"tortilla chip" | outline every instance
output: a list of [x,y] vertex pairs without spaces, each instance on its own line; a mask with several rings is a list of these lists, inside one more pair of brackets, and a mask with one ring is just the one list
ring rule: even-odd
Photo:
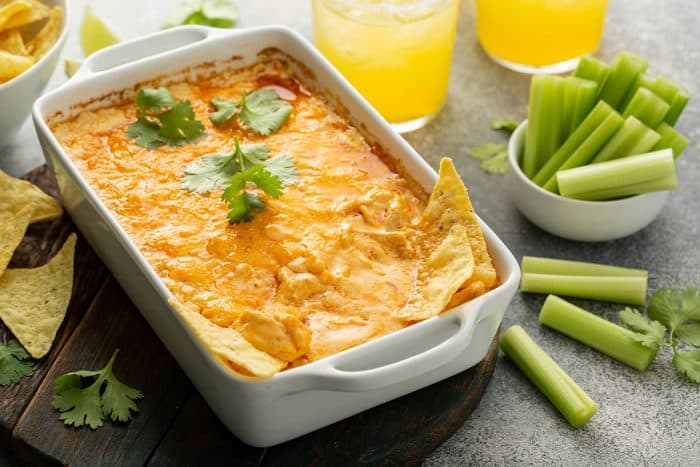
[[24,236],[26,229],[30,222],[34,209],[34,205],[28,205],[23,208],[16,214],[8,219],[0,220],[0,276],[2,276],[14,253],[14,252],[21,242]]
[[285,367],[286,363],[273,357],[268,354],[257,349],[250,343],[236,330],[232,328],[218,326],[203,316],[196,310],[189,306],[181,303],[174,298],[170,300],[171,306],[180,314],[195,335],[201,340],[203,344],[220,357],[225,360],[257,377],[268,377],[278,372]]
[[27,56],[28,52],[26,48],[20,32],[18,29],[13,29],[0,33],[0,50],[7,52],[14,55]]
[[[440,231],[449,231],[453,225],[462,225],[466,227],[468,237],[475,263],[474,274],[470,281],[481,281],[487,291],[497,284],[497,275],[486,245],[478,220],[475,214],[466,189],[450,158],[442,158],[440,165],[439,177],[422,217],[421,224],[423,231],[435,238],[441,238]],[[465,283],[463,287],[469,285]]]
[[37,61],[46,54],[51,49],[58,39],[61,31],[63,15],[63,11],[61,7],[56,6],[50,10],[48,19],[46,23],[38,33],[31,39],[27,45],[28,50]]
[[472,277],[475,269],[474,258],[471,251],[466,227],[462,225],[454,225],[420,269],[418,273],[416,293],[412,296],[408,303],[396,313],[397,318],[406,321],[417,321],[436,316],[442,312],[460,286]]
[[0,4],[0,30],[9,29],[25,24],[31,15],[32,5],[28,0],[15,0],[4,4]]
[[61,206],[50,196],[42,191],[37,187],[26,181],[14,178],[0,170],[0,220],[11,217],[20,211],[23,207],[31,204],[35,204],[35,209],[31,219],[31,223],[38,222],[55,218],[60,217],[63,212]]
[[76,235],[71,234],[55,257],[44,266],[31,269],[7,269],[0,278],[0,318],[25,348],[32,357],[36,359],[44,357],[50,349],[56,334],[63,321],[71,298],[73,281],[73,270]]
[[10,53],[0,50],[0,79],[5,80],[11,79],[19,75],[31,67],[35,62],[33,57],[27,57]]

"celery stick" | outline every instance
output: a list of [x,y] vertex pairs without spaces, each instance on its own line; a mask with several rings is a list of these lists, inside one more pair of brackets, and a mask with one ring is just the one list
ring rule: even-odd
[[635,54],[627,51],[621,51],[616,57],[609,74],[600,92],[600,99],[604,100],[614,108],[620,110],[625,97],[634,83],[638,75],[646,71],[648,64],[642,58]]
[[557,173],[557,180],[562,196],[577,198],[579,194],[601,190],[610,190],[653,180],[675,174],[675,165],[672,150],[664,149],[644,154],[631,156],[623,158],[568,170],[562,170]]
[[[566,160],[561,166],[554,169],[557,171],[570,169],[588,164],[593,158],[617,131],[623,124],[625,120],[616,112],[614,112],[606,118]],[[543,186],[544,189],[556,193],[558,192],[558,180],[557,182],[556,171]]]
[[593,276],[643,277],[647,278],[648,274],[647,270],[630,268],[586,262],[541,257],[523,256],[521,266],[522,273],[550,274],[556,275]]
[[662,138],[659,134],[649,128],[633,116],[629,116],[625,121],[623,125],[618,131],[606,144],[590,163],[597,163],[605,161],[648,152]]
[[654,359],[658,349],[646,347],[633,339],[633,332],[604,319],[570,303],[554,295],[550,295],[546,300],[541,310],[539,317],[540,323],[552,328],[621,362],[640,371],[645,371]]
[[564,80],[562,77],[547,75],[534,75],[531,82],[530,100],[528,114],[528,123],[525,138],[525,144],[522,162],[521,166],[525,174],[531,178],[551,155],[556,151],[561,142],[561,119],[563,95],[563,84]]
[[643,276],[589,276],[522,273],[520,288],[522,292],[555,294],[588,299],[638,305],[645,305],[647,286],[647,277]]
[[677,121],[686,105],[689,99],[689,94],[684,90],[682,90],[676,94],[673,99],[670,103],[670,108],[664,120],[670,125],[674,125]]
[[652,149],[656,150],[669,148],[673,150],[674,158],[678,158],[683,152],[689,144],[688,140],[667,123],[662,123],[655,129],[661,136],[661,138]]
[[596,91],[596,96],[602,88],[610,72],[610,65],[607,64],[591,56],[585,56],[581,58],[577,67],[573,72],[573,76],[593,81],[597,84]]
[[567,137],[576,130],[593,108],[596,102],[597,88],[597,84],[593,81],[581,79],[577,88],[567,133]]
[[520,326],[514,325],[504,332],[500,341],[500,346],[503,351],[539,389],[561,413],[573,427],[578,428],[584,425],[596,413],[598,406],[548,354],[542,350]]
[[652,128],[656,128],[663,120],[670,109],[670,105],[650,90],[641,86],[635,93],[623,113],[624,118],[633,115],[646,125]]
[[536,174],[532,180],[541,187],[558,169],[593,133],[603,122],[609,116],[616,113],[609,105],[604,102],[600,101],[593,109],[579,126]]
[[629,103],[636,92],[640,87],[644,87],[648,89],[653,90],[654,88],[655,80],[645,73],[640,73],[636,78],[632,85],[628,91],[625,98],[618,108],[622,109],[626,108]]
[[577,90],[580,84],[580,79],[575,77],[565,77],[562,88],[562,102],[561,123],[560,128],[562,135],[562,141],[568,137],[570,127],[576,98]]
[[674,173],[651,180],[627,185],[616,186],[605,189],[582,192],[569,197],[582,200],[595,201],[600,201],[617,199],[639,194],[676,189],[678,185],[677,175]]
[[659,77],[652,83],[646,87],[653,91],[656,95],[660,97],[665,101],[670,104],[675,96],[680,92],[683,92],[684,90],[681,86],[669,79],[664,77]]

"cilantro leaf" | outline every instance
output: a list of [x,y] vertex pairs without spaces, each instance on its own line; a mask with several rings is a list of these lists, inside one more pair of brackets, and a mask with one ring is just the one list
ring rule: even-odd
[[137,94],[136,102],[142,113],[142,117],[145,112],[160,112],[170,110],[175,104],[175,100],[166,87],[156,88],[141,88]]
[[264,210],[266,206],[263,200],[256,194],[246,191],[247,184],[253,184],[260,190],[272,198],[278,198],[282,193],[283,182],[276,176],[272,174],[262,165],[256,165],[236,174],[229,181],[222,195],[222,200],[228,203],[229,208],[228,219],[230,223],[235,224],[252,221],[253,215],[253,211],[260,211]]
[[674,351],[673,364],[679,373],[691,381],[696,383],[700,383],[700,348],[688,351]]
[[131,412],[138,412],[135,401],[143,397],[141,392],[120,382],[113,373],[113,366],[119,350],[115,350],[108,364],[102,369],[97,371],[78,371],[65,374],[56,379],[54,386],[54,396],[51,405],[60,412],[59,418],[67,425],[78,427],[86,425],[93,429],[102,426],[105,418],[111,418],[111,420],[125,422],[131,419]]
[[480,168],[488,173],[501,175],[506,173],[507,168],[508,164],[507,159],[507,150],[503,150],[498,152],[492,157],[488,159],[480,161]]
[[665,341],[666,329],[662,324],[657,321],[649,320],[637,310],[629,307],[626,307],[617,314],[619,318],[625,326],[634,332],[633,338],[638,342],[647,347],[652,348],[659,348]]
[[211,101],[217,110],[210,114],[209,118],[214,125],[219,126],[223,125],[225,123],[240,111],[239,102],[215,97]]
[[233,27],[238,19],[238,8],[235,0],[186,0],[181,5],[170,20],[162,26],[167,28],[185,24],[198,24],[222,28],[228,28]]
[[494,156],[498,153],[508,148],[506,144],[486,143],[468,150],[468,154],[472,157],[480,160],[487,159]]
[[685,343],[691,345],[696,346],[700,346],[700,321],[689,321],[677,327],[675,331],[678,338]]
[[292,106],[287,102],[279,98],[278,94],[273,89],[259,89],[247,96],[244,94],[240,102],[241,108],[239,115],[239,119],[242,125],[261,135],[267,135],[279,129],[285,122],[291,114]]
[[236,138],[234,152],[228,154],[220,153],[203,156],[200,160],[191,163],[185,169],[181,184],[183,188],[189,191],[199,193],[206,193],[218,188],[222,188],[235,174],[257,165],[263,164],[268,172],[280,179],[284,186],[297,181],[298,177],[294,161],[290,156],[280,155],[268,160],[269,150],[265,144],[240,144]]
[[688,321],[700,320],[700,296],[696,287],[688,286],[684,290],[676,289],[661,289],[654,293],[650,300],[647,311],[650,317],[662,323],[673,332]]
[[503,118],[496,118],[491,120],[490,124],[491,124],[492,129],[499,130],[503,130],[507,132],[512,133],[516,129],[518,125],[517,121],[513,119]]
[[166,88],[142,88],[137,93],[136,102],[139,107],[139,116],[136,122],[130,125],[126,132],[127,136],[135,141],[138,145],[150,149],[154,149],[166,144],[173,146],[179,146],[194,141],[204,133],[204,125],[196,118],[189,100],[176,101]]
[[17,340],[12,339],[4,345],[0,345],[0,386],[4,386],[10,384],[19,382],[24,376],[32,376],[35,370],[35,365],[31,360],[30,356]]

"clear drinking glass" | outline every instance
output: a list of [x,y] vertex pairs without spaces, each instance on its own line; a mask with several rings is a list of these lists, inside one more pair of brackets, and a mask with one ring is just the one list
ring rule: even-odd
[[574,69],[580,57],[596,50],[602,37],[608,0],[476,0],[476,13],[477,31],[480,43],[487,53],[497,62],[513,70],[529,73],[560,73]]
[[460,0],[312,0],[315,41],[319,50],[398,131],[405,132],[422,127],[437,114],[445,102]]

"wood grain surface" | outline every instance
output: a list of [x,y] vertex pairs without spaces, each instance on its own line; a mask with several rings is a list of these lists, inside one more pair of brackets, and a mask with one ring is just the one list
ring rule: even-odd
[[[267,449],[252,448],[238,441],[219,421],[89,246],[80,239],[76,255],[74,291],[68,314],[49,355],[40,361],[36,373],[17,384],[0,388],[0,465],[246,465],[415,465],[459,428],[477,405],[490,379],[496,361],[497,347],[495,338],[485,359],[473,368],[450,378],[289,442]],[[103,367],[115,349],[120,349],[114,372],[123,382],[140,389],[145,396],[139,403],[139,411],[128,424],[107,422],[98,430],[65,427],[50,405],[54,380],[63,373],[80,369],[97,369]],[[75,230],[69,218],[32,225],[13,259],[11,267],[34,267],[45,263],[58,250],[69,233]],[[25,177],[55,196],[55,186],[49,171],[43,166]],[[0,339],[10,339],[9,331],[0,323]]]

